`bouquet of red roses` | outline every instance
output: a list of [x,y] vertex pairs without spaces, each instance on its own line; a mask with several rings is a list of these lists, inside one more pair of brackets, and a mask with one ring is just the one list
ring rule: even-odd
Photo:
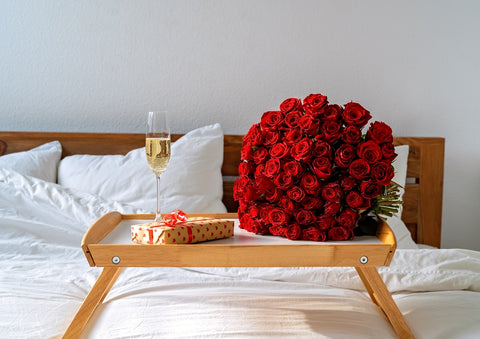
[[371,118],[370,112],[357,103],[349,102],[344,107],[328,103],[327,97],[321,94],[311,94],[304,99],[290,98],[282,102],[278,110],[265,112],[258,123],[253,125],[243,139],[239,176],[234,185],[234,199],[239,202],[238,216],[241,228],[259,234],[270,234],[295,239],[319,241],[352,239],[359,225],[378,216],[390,216],[399,209],[398,185],[391,181],[394,175],[392,163],[396,156],[391,128],[383,122],[372,122],[364,135],[363,129]]

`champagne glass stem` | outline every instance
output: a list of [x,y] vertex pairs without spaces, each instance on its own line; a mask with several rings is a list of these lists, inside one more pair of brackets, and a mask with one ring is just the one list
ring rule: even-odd
[[157,191],[156,198],[157,196],[156,205],[156,212],[155,221],[160,221],[162,220],[160,212],[160,175],[156,175],[156,193]]

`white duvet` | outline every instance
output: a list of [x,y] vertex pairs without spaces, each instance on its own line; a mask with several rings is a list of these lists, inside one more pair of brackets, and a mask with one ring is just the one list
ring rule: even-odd
[[[126,268],[84,330],[84,338],[245,338],[396,338],[392,328],[369,298],[354,269],[346,268]],[[0,338],[42,338],[61,337],[102,269],[89,266],[79,246],[82,236],[91,223],[108,211],[117,210],[123,213],[141,213],[138,209],[76,192],[4,169],[0,170]],[[398,249],[390,267],[379,268],[380,273],[404,317],[417,338],[480,338],[480,252],[456,249],[424,249],[406,250]]]

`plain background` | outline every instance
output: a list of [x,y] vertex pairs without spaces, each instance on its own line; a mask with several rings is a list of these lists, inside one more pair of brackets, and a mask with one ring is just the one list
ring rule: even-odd
[[371,1],[229,0],[193,1],[50,0],[26,1],[2,0],[0,4],[0,131],[37,131],[144,132],[145,115],[148,110],[165,109],[170,110],[172,131],[182,133],[204,125],[219,122],[227,134],[243,134],[268,110],[276,109],[283,100],[290,97],[303,98],[312,92],[326,94],[331,103],[343,104],[354,100],[369,109],[374,119],[387,122],[398,136],[443,136],[446,141],[442,248],[459,247],[480,250],[480,104],[480,38],[480,1],[411,1]]

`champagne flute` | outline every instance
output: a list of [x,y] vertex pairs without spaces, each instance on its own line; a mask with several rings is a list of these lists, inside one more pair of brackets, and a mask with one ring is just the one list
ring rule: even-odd
[[156,193],[157,191],[156,212],[155,221],[161,221],[160,208],[160,176],[166,169],[170,159],[171,147],[170,130],[167,121],[167,113],[164,111],[151,111],[153,112],[148,112],[146,138],[146,156],[149,166],[155,175],[156,177]]

